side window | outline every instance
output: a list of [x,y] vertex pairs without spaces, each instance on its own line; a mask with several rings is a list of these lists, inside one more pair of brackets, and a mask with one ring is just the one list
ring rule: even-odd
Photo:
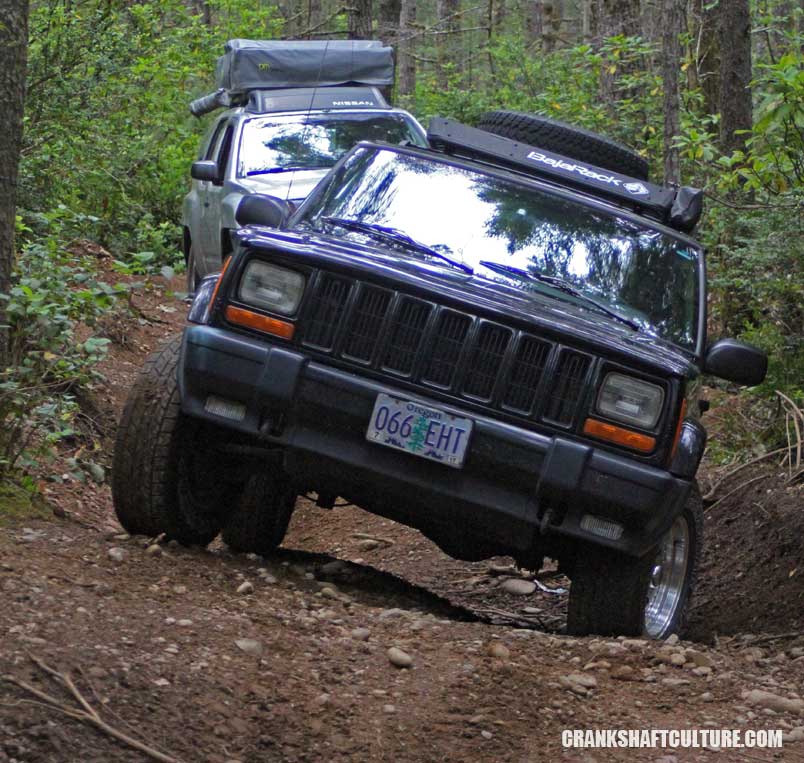
[[208,142],[204,143],[204,148],[200,158],[204,160],[209,160],[214,158],[221,134],[225,125],[225,119],[219,119],[210,132]]
[[221,140],[217,154],[216,159],[219,171],[219,179],[223,180],[230,157],[231,153],[234,130],[234,126],[230,123],[226,128]]

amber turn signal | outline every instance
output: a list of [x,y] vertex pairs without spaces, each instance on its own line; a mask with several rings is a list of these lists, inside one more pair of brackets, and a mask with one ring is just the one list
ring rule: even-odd
[[269,317],[241,308],[230,305],[226,308],[225,315],[228,322],[291,340],[294,334],[295,327],[292,323]]
[[231,255],[224,262],[219,276],[215,285],[209,305],[210,310],[214,309],[215,302],[217,298],[218,292],[231,261]]
[[683,423],[686,416],[687,406],[687,401],[683,399],[674,438],[670,459],[672,462],[678,448]]
[[645,453],[652,451],[656,445],[656,441],[653,437],[594,419],[588,418],[584,425],[584,433],[593,437],[610,442]]

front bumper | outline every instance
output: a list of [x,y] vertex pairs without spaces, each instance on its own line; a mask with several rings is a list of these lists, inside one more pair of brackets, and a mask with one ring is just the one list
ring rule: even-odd
[[[652,549],[684,506],[691,483],[664,471],[568,438],[537,433],[438,402],[317,362],[292,349],[207,326],[192,326],[185,330],[179,374],[182,409],[186,414],[247,434],[284,450],[286,468],[303,489],[344,496],[368,509],[416,527],[453,531],[514,552],[525,552],[540,543],[588,542],[611,547],[635,556]],[[378,392],[424,403],[474,420],[474,430],[463,468],[458,470],[366,441],[365,433]],[[246,409],[241,421],[232,421],[206,411],[205,404],[210,395],[242,403]],[[581,527],[585,514],[615,522],[624,528],[619,539],[603,538]]]

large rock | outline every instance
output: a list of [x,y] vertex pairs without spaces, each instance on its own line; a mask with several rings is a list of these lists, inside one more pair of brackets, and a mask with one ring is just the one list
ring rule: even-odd
[[804,715],[804,700],[800,699],[790,699],[766,691],[754,689],[743,693],[742,697],[748,704],[771,709],[777,712],[781,712],[802,715]]
[[391,664],[400,669],[413,667],[413,658],[402,650],[396,647],[390,647],[387,652],[387,656]]
[[242,651],[254,657],[260,657],[263,652],[263,646],[261,642],[253,639],[239,639],[235,641],[235,645]]
[[501,584],[500,588],[508,593],[515,595],[531,595],[536,589],[536,584],[531,581],[515,578],[511,578],[506,580]]

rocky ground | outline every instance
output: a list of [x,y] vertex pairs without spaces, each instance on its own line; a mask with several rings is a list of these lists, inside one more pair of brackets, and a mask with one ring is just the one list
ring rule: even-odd
[[[801,486],[785,486],[785,474],[765,465],[733,475],[720,486],[707,519],[709,542],[688,641],[648,642],[630,639],[569,638],[562,633],[569,582],[551,570],[520,571],[507,558],[472,564],[453,561],[416,532],[345,505],[326,512],[300,499],[283,551],[269,559],[231,554],[220,543],[200,551],[125,535],[115,522],[104,474],[114,420],[135,372],[148,350],[180,327],[184,309],[160,287],[134,300],[142,314],[114,332],[116,340],[87,434],[41,476],[48,517],[0,523],[0,763],[103,763],[152,760],[215,763],[293,761],[611,761],[804,761],[804,553],[801,543],[804,497]],[[562,729],[667,728],[784,729],[783,750],[564,750],[560,742]],[[710,469],[705,488],[719,476]]]

